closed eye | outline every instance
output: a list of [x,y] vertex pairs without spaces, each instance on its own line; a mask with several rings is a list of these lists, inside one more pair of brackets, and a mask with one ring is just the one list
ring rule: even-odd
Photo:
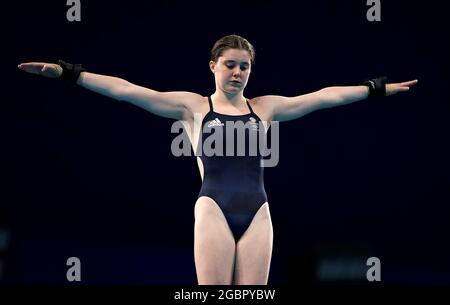
[[[231,69],[235,68],[237,64],[235,63],[237,62],[231,61],[227,61],[225,64],[227,68]],[[244,63],[240,65],[240,69],[243,71],[247,70],[249,68],[249,64],[245,63]]]

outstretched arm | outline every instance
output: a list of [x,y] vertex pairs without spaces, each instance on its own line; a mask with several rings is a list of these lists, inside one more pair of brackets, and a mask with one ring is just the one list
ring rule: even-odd
[[[160,116],[171,118],[179,120],[185,117],[187,112],[192,104],[202,96],[188,92],[160,92],[133,84],[123,79],[116,77],[97,74],[89,72],[81,72],[76,84],[90,90],[117,100],[129,102]],[[53,78],[59,78],[62,74],[63,69],[59,64],[31,62],[18,65],[18,68],[27,72]]]
[[[266,102],[271,110],[272,115],[271,116],[272,120],[281,121],[286,121],[298,118],[319,109],[334,107],[351,103],[365,99],[369,96],[369,87],[363,85],[359,86],[347,86],[341,87],[337,86],[324,88],[315,92],[303,95],[293,97],[271,96],[262,97]],[[401,92],[408,91],[409,87],[417,83],[417,80],[413,80],[405,82],[386,84],[386,96],[395,94]]]

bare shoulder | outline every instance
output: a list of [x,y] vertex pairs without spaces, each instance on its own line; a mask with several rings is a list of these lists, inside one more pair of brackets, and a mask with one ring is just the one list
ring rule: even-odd
[[261,96],[250,99],[251,106],[254,107],[252,106],[263,108],[272,107],[276,104],[281,102],[286,99],[288,99],[287,97],[275,95],[263,95],[265,96]]
[[201,95],[196,93],[185,91],[174,91],[170,92],[160,92],[161,95],[166,97],[166,98],[171,100],[175,100],[182,104],[189,110],[194,110],[196,109],[204,103],[204,97]]
[[188,111],[187,112],[187,117],[192,118],[195,113],[199,113],[203,115],[209,111],[209,108],[208,97],[203,96],[199,94],[190,92],[183,92],[184,94],[183,98],[185,99],[184,102],[185,106]]
[[250,99],[250,104],[254,112],[259,116],[261,120],[265,121],[269,121],[272,120],[275,107],[284,97],[280,96],[272,95],[264,95],[266,96],[261,96]]
[[202,103],[204,99],[205,98],[201,95],[196,93],[185,91],[181,91],[177,92],[169,92],[172,94],[178,98],[176,99],[181,99],[183,100],[185,105],[194,107],[197,105]]

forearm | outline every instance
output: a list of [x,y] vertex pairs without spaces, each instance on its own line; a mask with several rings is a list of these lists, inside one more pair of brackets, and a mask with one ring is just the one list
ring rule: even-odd
[[320,90],[321,97],[320,99],[322,106],[321,108],[329,108],[347,104],[362,100],[368,98],[369,94],[369,88],[363,84],[359,86],[338,86],[328,87]]
[[121,78],[103,75],[87,72],[81,72],[80,76],[77,81],[77,84],[83,87],[95,92],[118,100],[122,100],[125,90],[130,84],[129,82]]

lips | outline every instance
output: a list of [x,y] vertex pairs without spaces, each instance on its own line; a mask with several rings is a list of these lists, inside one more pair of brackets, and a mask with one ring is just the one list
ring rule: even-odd
[[230,83],[232,83],[234,85],[241,85],[241,82],[237,81],[230,81]]

